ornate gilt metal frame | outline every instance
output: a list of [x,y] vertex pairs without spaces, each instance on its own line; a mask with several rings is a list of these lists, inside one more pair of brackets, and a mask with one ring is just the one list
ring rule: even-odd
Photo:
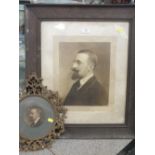
[[20,102],[24,97],[34,96],[32,95],[42,97],[48,100],[50,104],[51,104],[56,107],[55,108],[57,115],[57,119],[56,117],[55,124],[54,129],[53,129],[44,137],[37,139],[33,140],[27,139],[23,137],[20,135],[19,145],[20,151],[33,151],[42,149],[47,148],[49,148],[54,140],[60,136],[64,131],[64,126],[65,110],[62,105],[62,103],[60,99],[59,98],[58,93],[47,89],[47,87],[42,85],[42,79],[37,77],[38,76],[34,73],[33,72],[30,76],[29,74],[27,81],[26,79],[26,84],[25,88],[20,94]]

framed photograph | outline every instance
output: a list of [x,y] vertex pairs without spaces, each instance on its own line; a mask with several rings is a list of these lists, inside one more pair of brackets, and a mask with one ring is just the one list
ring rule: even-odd
[[26,86],[25,87],[20,95],[19,106],[19,137],[20,135],[19,143],[19,147],[20,151],[34,151],[46,148],[50,146],[54,140],[60,136],[64,131],[64,124],[65,110],[62,105],[59,101],[58,93],[47,89],[47,86],[43,86],[41,78],[37,77],[36,73],[32,73],[27,79],[25,82],[26,82]]
[[47,100],[42,97],[33,95],[34,96],[30,96],[23,98],[20,102],[19,110],[20,112],[20,133],[22,137],[34,140],[45,136],[50,132],[54,125],[54,123],[49,123],[48,120],[49,118],[53,120],[56,118],[56,111]]
[[134,6],[102,6],[64,5],[26,5],[26,75],[35,72],[44,79],[44,84],[53,91],[57,91],[63,103],[67,110],[67,116],[65,120],[65,124],[66,130],[63,138],[134,138],[134,108],[135,104],[134,97],[134,29]]

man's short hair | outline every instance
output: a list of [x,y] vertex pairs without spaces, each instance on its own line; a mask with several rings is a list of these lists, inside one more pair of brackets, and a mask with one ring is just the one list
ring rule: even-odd
[[36,109],[37,113],[41,116],[42,115],[42,111],[40,107],[36,106],[31,106],[29,109],[30,112],[32,109]]
[[88,55],[89,56],[89,60],[93,63],[94,67],[95,68],[97,64],[98,58],[96,54],[92,51],[88,49],[84,49],[79,51],[78,50],[78,54],[83,53]]

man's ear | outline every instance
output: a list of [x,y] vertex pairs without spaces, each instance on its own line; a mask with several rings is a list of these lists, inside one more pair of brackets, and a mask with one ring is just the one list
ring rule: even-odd
[[95,66],[94,65],[94,64],[90,62],[89,67],[91,71],[94,71]]

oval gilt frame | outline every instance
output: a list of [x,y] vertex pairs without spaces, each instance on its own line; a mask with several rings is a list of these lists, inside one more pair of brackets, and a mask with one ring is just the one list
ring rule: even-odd
[[[42,149],[51,147],[52,142],[61,135],[64,131],[64,122],[65,114],[66,110],[63,108],[61,100],[58,95],[58,92],[54,92],[50,90],[47,89],[47,87],[42,85],[42,79],[37,77],[36,73],[31,73],[33,74],[29,75],[27,80],[26,81],[25,87],[21,93],[20,94],[20,99],[19,104],[21,104],[21,100],[22,101],[26,98],[34,97],[38,97],[44,99],[53,107],[55,115],[54,121],[54,125],[51,129],[50,132],[47,133],[46,136],[41,137],[34,139],[32,139],[24,137],[20,134],[19,147],[20,151],[34,151]],[[20,127],[20,124],[19,125]]]

